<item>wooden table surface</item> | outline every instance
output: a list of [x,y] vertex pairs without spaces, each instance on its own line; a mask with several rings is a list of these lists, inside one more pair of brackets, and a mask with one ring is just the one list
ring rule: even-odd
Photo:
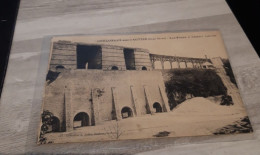
[[[0,154],[108,154],[132,154],[136,153],[145,154],[220,154],[234,155],[243,154],[260,154],[260,66],[259,58],[224,0],[108,0],[22,0],[20,8],[6,78],[0,105]],[[46,68],[41,61],[48,59],[48,55],[43,51],[47,49],[44,43],[46,36],[78,34],[102,34],[107,33],[118,34],[160,32],[196,31],[201,30],[217,30],[221,31],[235,76],[236,76],[242,97],[254,129],[254,134],[237,135],[229,136],[214,136],[156,139],[101,142],[62,144],[36,145],[37,131],[40,119],[41,103],[41,96]]]

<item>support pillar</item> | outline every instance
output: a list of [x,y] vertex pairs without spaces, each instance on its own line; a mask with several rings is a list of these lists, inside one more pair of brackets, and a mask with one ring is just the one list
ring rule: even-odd
[[162,86],[161,88],[159,84],[158,88],[159,88],[160,95],[162,99],[163,103],[162,104],[163,112],[171,111],[170,110],[168,100],[168,99],[166,95],[165,91],[162,90]]
[[194,62],[192,62],[192,65],[194,69],[195,67]]
[[187,62],[185,60],[185,66],[187,69]]
[[72,98],[71,90],[65,86],[65,112],[66,128],[66,132],[72,131],[73,129],[73,115],[72,111],[73,111],[71,103],[72,103],[71,100],[72,99],[71,96]]
[[152,108],[152,103],[149,90],[147,86],[144,86],[144,90],[146,102],[146,107],[147,113],[151,113],[150,114],[154,113],[153,109]]
[[139,106],[139,103],[138,98],[136,94],[136,92],[134,88],[134,86],[130,86],[131,94],[133,103],[132,101],[134,109],[134,112],[136,116],[140,116],[141,114],[141,110]]
[[163,71],[164,69],[164,61],[161,61],[162,69]]
[[155,69],[155,61],[153,60],[151,60],[152,64],[152,68]]
[[202,68],[202,66],[200,62],[199,63],[200,68]]
[[118,95],[116,87],[112,87],[111,89],[112,95],[112,102],[114,106],[115,113],[117,121],[121,120],[122,119],[121,112],[119,108],[117,96]]
[[173,68],[172,65],[172,61],[170,61],[170,65],[171,69]]
[[178,61],[177,60],[178,68],[180,68],[180,62]]
[[91,89],[91,102],[92,100],[91,105],[92,110],[91,125],[93,126],[97,124],[98,124],[99,120],[99,100],[97,91],[100,89]]

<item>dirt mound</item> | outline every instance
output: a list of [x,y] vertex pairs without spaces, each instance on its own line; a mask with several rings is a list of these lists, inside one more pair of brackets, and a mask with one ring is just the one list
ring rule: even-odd
[[189,99],[182,103],[173,110],[173,112],[177,114],[178,113],[196,113],[200,115],[221,115],[230,114],[232,108],[232,111],[236,111],[237,113],[237,110],[233,110],[238,107],[232,106],[228,107],[217,104],[211,100],[201,97],[194,97],[196,98]]

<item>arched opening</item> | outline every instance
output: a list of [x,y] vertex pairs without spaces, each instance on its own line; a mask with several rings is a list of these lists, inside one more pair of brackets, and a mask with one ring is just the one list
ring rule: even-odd
[[116,66],[112,66],[112,68],[110,69],[114,70],[118,70],[118,67]]
[[193,68],[193,64],[190,62],[188,63],[187,64],[187,68]]
[[199,63],[195,63],[195,68],[201,68],[200,64]]
[[88,114],[84,112],[82,112],[78,113],[74,118],[73,125],[74,128],[77,128],[85,126],[89,126],[89,115]]
[[157,102],[156,101],[153,105],[153,108],[156,109],[156,113],[158,113],[162,112],[162,108],[160,104]]
[[125,108],[122,108],[121,113],[123,119],[126,118],[134,116],[133,115],[131,108],[127,107],[123,107]]
[[180,62],[179,65],[180,63],[180,68],[186,68],[186,66],[185,62]]
[[154,69],[162,69],[162,65],[160,61],[155,61],[154,64]]
[[146,70],[148,69],[144,66],[143,65],[142,70]]
[[164,64],[164,69],[173,69],[171,67],[171,63],[169,61],[165,61]]
[[52,119],[52,132],[60,132],[60,121],[57,117],[53,116]]
[[179,62],[176,61],[172,62],[172,68],[179,68],[178,63]]

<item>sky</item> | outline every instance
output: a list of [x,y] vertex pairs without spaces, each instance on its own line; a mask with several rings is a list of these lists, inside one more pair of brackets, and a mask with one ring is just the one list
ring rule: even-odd
[[167,33],[140,34],[128,35],[107,35],[103,36],[99,35],[93,36],[68,36],[54,37],[52,41],[64,40],[68,41],[85,43],[94,44],[99,44],[114,45],[123,46],[131,48],[141,48],[149,50],[150,53],[155,54],[174,56],[178,56],[198,58],[205,58],[205,54],[209,58],[217,57],[226,58],[228,57],[226,51],[225,46],[223,40],[219,31],[200,31],[198,32],[189,32]]

